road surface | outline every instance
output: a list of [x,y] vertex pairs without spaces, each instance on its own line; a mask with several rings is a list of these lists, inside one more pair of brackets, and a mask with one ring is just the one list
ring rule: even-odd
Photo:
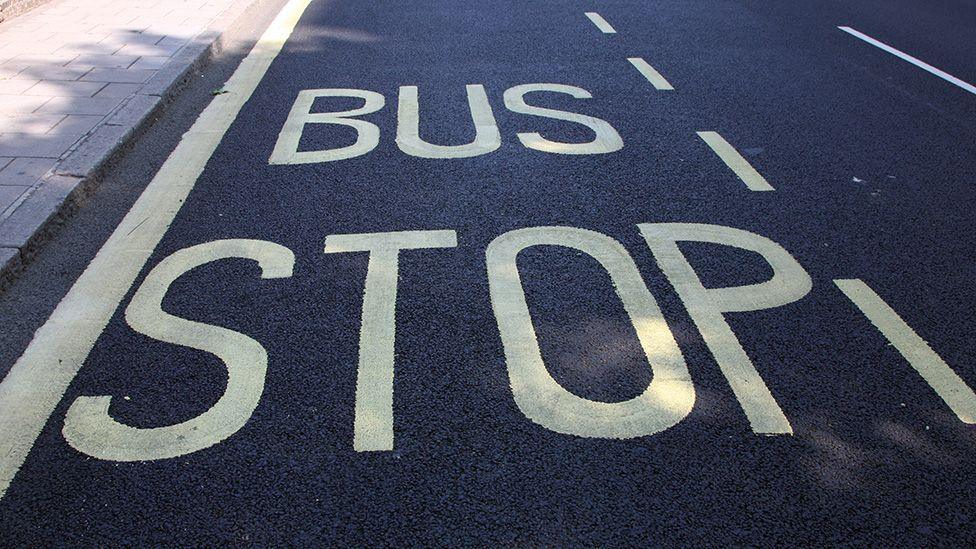
[[402,2],[289,0],[251,49],[232,49],[185,92],[1,299],[4,380],[0,387],[0,526],[4,545],[290,543],[577,545],[968,544],[976,531],[976,393],[974,217],[976,206],[976,6],[958,0],[773,3],[752,0],[688,2]]

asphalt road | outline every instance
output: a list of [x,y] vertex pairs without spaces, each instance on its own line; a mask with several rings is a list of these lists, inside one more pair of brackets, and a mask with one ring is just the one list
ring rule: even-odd
[[[576,545],[968,545],[976,532],[976,394],[974,217],[976,206],[976,93],[838,28],[847,26],[968,84],[976,81],[976,5],[959,1],[759,2],[336,2],[294,0],[281,13],[302,14],[279,54],[263,40],[267,72],[246,64],[224,85],[250,44],[234,46],[186,90],[0,299],[3,369],[12,372],[0,387],[0,479],[13,475],[0,502],[2,545],[289,543]],[[332,114],[385,100],[376,111],[338,120],[293,106],[303,90],[323,90],[310,111]],[[562,112],[526,113],[515,85],[563,84],[522,94],[525,104]],[[419,139],[410,137],[410,85],[419,97]],[[228,106],[243,100],[248,76],[258,85],[237,114]],[[113,397],[107,411],[83,406],[99,395]],[[617,32],[605,34],[585,13],[596,12]],[[465,85],[475,105],[481,105],[477,140]],[[314,154],[357,144],[343,159]],[[642,58],[656,73],[642,74],[627,58]]]

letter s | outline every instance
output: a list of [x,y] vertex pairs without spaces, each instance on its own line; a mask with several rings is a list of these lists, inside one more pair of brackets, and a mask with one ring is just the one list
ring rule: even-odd
[[545,152],[576,155],[609,153],[619,150],[623,147],[623,141],[618,133],[608,122],[594,117],[552,109],[526,105],[524,98],[525,93],[537,91],[548,91],[567,94],[577,98],[591,98],[592,94],[581,88],[560,84],[525,84],[512,87],[504,92],[504,100],[507,108],[514,112],[574,122],[587,126],[596,133],[595,139],[587,143],[568,143],[552,141],[544,138],[539,133],[517,133],[518,137],[525,147]]
[[162,301],[172,283],[185,273],[201,265],[226,258],[248,258],[258,262],[264,279],[291,277],[294,261],[294,254],[283,246],[266,241],[237,239],[213,241],[177,251],[159,263],[148,275],[133,297],[125,313],[128,324],[136,331],[159,340],[200,350],[216,355],[227,366],[228,378],[225,392],[207,412],[178,424],[154,428],[137,428],[117,422],[108,414],[111,396],[84,396],[76,398],[67,412],[63,434],[68,443],[76,450],[96,458],[117,461],[157,460],[188,454],[211,446],[234,434],[247,422],[261,398],[267,365],[267,352],[258,342],[238,332],[173,316],[162,310]]

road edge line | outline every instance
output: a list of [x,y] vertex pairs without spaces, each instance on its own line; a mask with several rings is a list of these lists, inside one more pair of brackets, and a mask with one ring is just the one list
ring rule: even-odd
[[289,0],[224,85],[226,93],[215,96],[184,135],[152,180],[62,300],[0,384],[0,499],[4,496],[35,442],[99,337],[177,214],[225,134],[257,87],[312,0]]

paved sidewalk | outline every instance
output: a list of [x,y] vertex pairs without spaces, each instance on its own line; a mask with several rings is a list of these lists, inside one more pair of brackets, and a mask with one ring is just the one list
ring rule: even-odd
[[39,235],[110,155],[140,126],[182,79],[190,67],[206,55],[222,29],[238,17],[253,0],[57,0],[0,25],[0,282],[19,266],[39,240]]

